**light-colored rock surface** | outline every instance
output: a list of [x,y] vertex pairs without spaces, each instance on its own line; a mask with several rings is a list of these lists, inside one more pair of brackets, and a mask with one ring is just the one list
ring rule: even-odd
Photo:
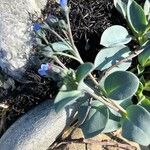
[[67,125],[72,117],[71,114],[73,113],[71,109],[76,107],[72,106],[74,107],[71,106],[64,109],[58,113],[55,113],[54,107],[52,103],[52,100],[48,100],[33,109],[23,116],[10,127],[5,133],[0,140],[0,150],[46,150],[56,139]]
[[22,73],[25,71],[25,67],[28,59],[29,57],[30,51],[32,47],[32,35],[31,37],[32,29],[32,24],[29,18],[29,13],[34,14],[32,13],[38,12],[40,15],[40,11],[46,4],[47,0],[0,0],[0,67],[9,75],[16,77],[16,79],[21,78]]

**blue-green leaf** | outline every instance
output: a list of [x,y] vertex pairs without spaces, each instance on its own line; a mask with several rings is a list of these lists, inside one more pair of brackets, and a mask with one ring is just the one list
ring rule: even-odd
[[76,80],[76,76],[75,71],[69,68],[66,72],[65,70],[65,76],[63,78],[63,91],[66,91],[64,90],[69,91],[77,90],[78,86]]
[[109,118],[105,127],[103,131],[101,132],[104,133],[109,133],[119,129],[121,127],[120,122],[120,117],[117,116],[112,113],[111,112],[110,110],[109,113]]
[[150,38],[150,32],[148,32],[150,31],[146,32],[146,36],[147,36],[149,40]]
[[73,91],[60,91],[57,95],[54,101],[55,108],[56,112],[58,112],[64,107],[73,103],[79,98],[83,96],[83,93],[80,91],[75,90]]
[[[109,112],[107,107],[103,105],[98,101],[93,101],[91,105],[91,108],[86,119],[82,125],[81,124],[81,128],[83,132],[85,138],[90,138],[95,136],[102,132],[105,127],[109,117]],[[81,106],[79,113],[80,119],[81,121],[81,117],[84,116],[83,111],[85,114],[87,107],[83,106],[82,108]],[[82,110],[83,109],[85,110]]]
[[126,44],[130,42],[131,41],[131,37],[129,35],[128,31],[123,26],[117,25],[113,25],[115,26],[112,26],[106,29],[103,33],[101,39],[100,44],[106,47],[112,47]]
[[59,23],[59,27],[64,30],[67,30],[68,28],[68,26],[66,22],[64,21],[66,20],[60,20]]
[[[115,103],[116,103],[126,110],[126,108],[130,106],[131,105],[133,105],[132,98],[133,97],[126,99],[117,101],[111,100]],[[110,108],[109,108],[111,113],[115,116],[120,118],[121,116],[121,114],[117,112]]]
[[39,37],[38,37],[35,39],[36,41],[37,46],[43,47],[47,46],[46,45],[42,43],[42,39]]
[[143,48],[143,52],[142,53],[138,55],[138,60],[141,66],[143,67],[150,66],[150,42],[148,42],[141,48]]
[[140,105],[143,107],[150,113],[150,99],[146,98],[145,99],[141,101]]
[[67,45],[63,42],[54,42],[56,43],[52,43],[51,45],[54,51],[58,52],[69,51],[73,51],[73,49],[71,48],[72,47]]
[[[122,101],[121,100],[120,106],[124,108],[125,109],[131,105],[133,105],[132,98],[133,97],[126,99]],[[120,102],[120,101],[119,100],[119,102]]]
[[44,31],[42,30],[38,30],[37,32],[36,30],[36,35],[41,38],[44,39],[46,38],[46,35]]
[[88,100],[88,99],[85,101],[86,102],[79,106],[81,107],[79,108],[77,117],[78,119],[78,123],[80,126],[83,122],[84,123],[85,120],[88,115],[88,114],[90,111],[91,106],[89,105]]
[[111,99],[118,100],[122,100],[127,99],[133,96],[136,92],[138,88],[139,84],[139,80],[133,73],[125,71],[118,71],[114,72],[108,76],[106,78],[104,82],[104,87],[106,92],[109,98],[110,97]]
[[138,74],[140,74],[144,72],[145,68],[146,67],[144,67],[139,64],[137,66],[137,70]]
[[[105,48],[101,50],[100,51],[97,55],[94,62],[94,67],[98,70],[102,71],[109,68],[110,67],[115,64],[119,61],[126,57],[128,57],[130,55],[130,51],[128,47],[124,46],[116,46],[118,47],[106,48]],[[115,66],[112,70],[114,71],[121,70],[125,71],[126,70],[130,67],[131,63],[131,61],[127,61],[127,62],[122,63],[116,67]]]
[[146,16],[149,16],[150,12],[150,0],[146,0],[144,4],[144,12]]
[[125,18],[126,18],[127,8],[127,2],[129,1],[125,0],[114,0],[114,4],[116,8],[124,17]]
[[79,82],[83,80],[91,71],[92,73],[93,67],[94,67],[92,63],[87,63],[89,62],[82,64],[77,68],[76,75],[76,81]]
[[135,32],[139,34],[143,33],[146,30],[148,22],[147,23],[146,17],[144,13],[144,11],[140,5],[134,0],[128,0],[127,11],[127,15],[128,21],[130,24],[130,25],[134,31]]
[[150,114],[147,110],[140,106],[136,105],[132,105],[127,108],[127,113],[128,113],[127,117],[123,118],[122,123],[122,135],[126,138],[133,141],[145,146],[148,146],[150,143],[150,132],[149,128],[150,122]]
[[44,56],[48,57],[52,57],[53,55],[53,51],[51,47],[50,46],[46,46],[42,48],[41,52]]

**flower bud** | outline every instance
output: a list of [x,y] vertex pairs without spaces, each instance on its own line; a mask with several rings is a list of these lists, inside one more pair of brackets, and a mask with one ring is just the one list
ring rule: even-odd
[[50,26],[54,24],[58,23],[59,20],[58,19],[56,16],[49,14],[46,21]]

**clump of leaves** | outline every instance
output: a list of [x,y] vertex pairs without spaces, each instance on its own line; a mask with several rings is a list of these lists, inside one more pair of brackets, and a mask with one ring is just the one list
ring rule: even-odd
[[[100,42],[100,44],[105,47],[99,51],[93,63],[91,62],[83,62],[83,61],[74,43],[69,20],[69,8],[66,0],[62,0],[60,3],[61,9],[65,16],[65,20],[60,20],[52,16],[47,21],[35,26],[35,29],[37,37],[39,52],[45,56],[52,59],[50,66],[55,66],[59,70],[52,69],[46,64],[47,68],[40,69],[40,72],[46,76],[51,77],[51,72],[59,73],[60,85],[61,87],[54,101],[56,112],[61,111],[64,107],[76,103],[80,106],[77,112],[78,123],[82,130],[85,138],[90,138],[100,133],[107,133],[122,128],[122,135],[126,138],[145,146],[150,144],[150,133],[148,129],[150,122],[150,98],[146,95],[142,94],[144,90],[149,90],[149,81],[147,81],[143,78],[142,74],[145,68],[150,65],[150,49],[149,32],[150,28],[149,21],[150,2],[146,0],[144,9],[133,0],[114,0],[114,4],[119,11],[127,21],[128,25],[132,32],[131,36],[127,29],[119,25],[115,25],[108,28],[103,32]],[[68,57],[79,62],[80,64],[76,70],[65,66],[65,64],[60,60],[58,56]],[[140,44],[137,50],[131,50],[127,45],[131,40],[135,40]],[[133,68],[138,70],[138,73],[134,73],[130,71],[131,64],[133,58],[138,58],[138,64]],[[53,43],[47,40],[47,33],[53,34],[61,41]],[[101,72],[100,77],[93,77],[93,71]],[[137,104],[133,104],[132,100],[135,95],[138,100]],[[63,36],[58,34],[55,29],[56,27],[62,32]]]

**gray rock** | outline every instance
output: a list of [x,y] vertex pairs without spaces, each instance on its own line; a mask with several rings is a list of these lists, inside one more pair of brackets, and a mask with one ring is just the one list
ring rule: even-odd
[[70,121],[72,117],[73,111],[76,107],[74,106],[70,106],[64,109],[58,113],[55,113],[54,107],[52,103],[52,100],[48,100],[33,109],[23,116],[10,127],[4,134],[0,140],[0,150],[46,150],[56,139],[67,125],[69,125]]
[[33,36],[31,36],[32,30],[32,24],[29,15],[29,13],[34,14],[36,11],[38,15],[39,13],[40,15],[40,11],[46,4],[47,0],[0,0],[0,66],[4,72],[11,76],[17,78],[15,79],[20,79],[26,68],[26,64],[29,58],[32,46],[32,41]]

